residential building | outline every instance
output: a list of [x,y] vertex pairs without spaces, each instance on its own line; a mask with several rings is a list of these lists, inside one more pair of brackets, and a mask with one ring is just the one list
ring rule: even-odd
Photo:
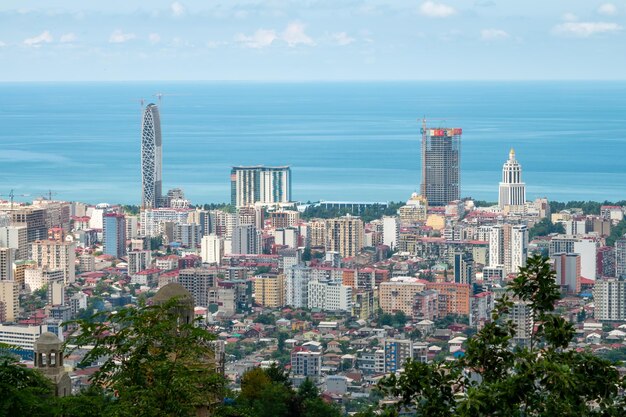
[[403,368],[406,362],[413,359],[413,345],[411,340],[405,339],[385,339],[384,343],[385,373],[394,373]]
[[136,251],[132,251],[128,253],[128,275],[132,275],[137,273],[143,270],[149,269],[152,263],[152,252],[148,250],[138,250]]
[[413,314],[414,303],[416,294],[426,289],[425,282],[412,277],[398,277],[386,282],[382,282],[379,286],[379,305],[382,310],[387,313],[393,313],[397,311],[402,311],[407,317],[411,317]]
[[285,304],[285,276],[282,274],[263,274],[254,277],[254,283],[255,303],[264,307],[275,308],[282,308]]
[[17,321],[19,314],[19,285],[16,281],[8,280],[0,280],[0,323],[7,322],[13,322]]
[[15,225],[9,226],[0,227],[0,247],[5,247],[15,249],[15,260],[21,260],[28,259],[29,255],[29,247],[27,235],[28,230],[26,225]]
[[295,266],[285,271],[285,287],[286,295],[285,302],[286,304],[295,308],[308,307],[308,284],[311,279],[312,272],[310,268],[302,266]]
[[231,253],[236,254],[258,254],[262,253],[262,232],[257,229],[252,225],[238,225],[233,228],[232,245],[232,249]]
[[115,213],[106,213],[103,218],[104,226],[103,230],[104,254],[110,255],[116,258],[119,258],[126,255],[126,231],[125,218],[123,214]]
[[329,219],[326,221],[327,231],[327,241],[326,250],[339,252],[342,258],[353,257],[357,255],[364,245],[364,226],[361,219],[350,215],[347,215],[339,218]]
[[217,286],[218,276],[219,270],[216,268],[190,268],[188,269],[183,269],[179,271],[179,283],[193,295],[194,301],[196,306],[207,307],[209,306],[209,289]]
[[397,246],[399,236],[400,222],[399,218],[396,216],[383,216],[382,220],[383,226],[383,244],[389,247],[390,249],[395,250]]
[[201,240],[201,255],[203,263],[215,264],[220,265],[222,258],[224,254],[224,243],[222,238],[215,234],[208,234],[203,236]]
[[0,247],[0,281],[14,281],[14,265],[16,249],[12,248],[4,247]]
[[311,309],[318,308],[324,311],[337,311],[352,312],[352,289],[339,283],[335,283],[320,281],[312,281],[308,283],[308,302],[307,307]]
[[556,274],[555,278],[557,283],[564,293],[577,294],[580,292],[581,275],[581,258],[579,253],[555,253],[552,257]]
[[232,168],[231,173],[231,205],[238,207],[253,205],[259,203],[266,205],[273,205],[279,203],[288,203],[291,199],[291,172],[288,166],[273,167],[257,166],[237,166]]
[[296,347],[291,354],[291,374],[295,377],[307,377],[316,380],[321,376],[322,359],[322,355],[320,351],[312,351],[302,347]]
[[65,278],[65,273],[63,269],[57,268],[39,267],[41,268],[30,268],[25,270],[24,275],[24,284],[27,289],[32,292],[43,288],[51,282],[60,280],[64,282]]
[[448,202],[460,199],[460,184],[461,142],[462,128],[427,128],[425,119],[421,130],[422,138],[422,174],[421,195],[427,199],[429,204],[435,206],[445,206]]
[[626,238],[622,238],[615,241],[614,252],[615,250],[615,276],[619,278],[626,274]]
[[76,244],[73,242],[60,242],[44,240],[38,241],[32,243],[32,259],[36,261],[38,266],[42,268],[55,269],[60,269],[64,271],[65,284],[69,284],[75,282],[75,254]]
[[594,316],[597,320],[610,321],[626,321],[626,278],[604,278],[596,280],[593,291],[593,295],[595,307],[594,312]]
[[274,229],[293,227],[298,225],[300,218],[299,212],[296,210],[276,210],[268,213],[268,219],[269,217],[271,227],[276,228]]

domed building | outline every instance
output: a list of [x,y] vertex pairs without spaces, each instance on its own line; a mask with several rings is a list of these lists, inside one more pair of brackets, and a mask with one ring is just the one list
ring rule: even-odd
[[503,165],[502,180],[499,185],[499,206],[502,210],[507,206],[522,206],[526,203],[525,187],[525,183],[521,181],[522,168],[520,164],[515,158],[515,153],[514,149],[510,149],[509,158]]
[[63,397],[71,395],[71,381],[67,373],[64,368],[63,361],[63,344],[59,338],[54,334],[50,332],[45,332],[34,342],[34,353],[35,351],[34,364],[35,368],[44,374],[47,378],[51,380],[55,387],[55,395],[58,397]]

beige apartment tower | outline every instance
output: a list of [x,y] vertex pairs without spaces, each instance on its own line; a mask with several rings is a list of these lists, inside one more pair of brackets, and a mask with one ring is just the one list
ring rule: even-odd
[[275,275],[266,274],[255,277],[254,281],[255,299],[255,303],[265,307],[278,308],[285,306],[285,280],[283,274]]
[[343,217],[326,220],[327,241],[326,250],[331,251],[338,252],[342,258],[353,257],[357,255],[364,245],[364,225],[362,220],[358,217],[347,215]]

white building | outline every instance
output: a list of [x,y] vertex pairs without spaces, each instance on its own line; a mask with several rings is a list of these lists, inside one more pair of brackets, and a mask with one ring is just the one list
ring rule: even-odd
[[311,280],[311,268],[299,266],[295,266],[285,271],[285,287],[286,295],[285,302],[286,304],[295,308],[308,307],[308,284]]
[[383,216],[382,220],[383,224],[383,244],[391,248],[392,250],[396,248],[399,236],[400,222],[398,216]]
[[15,260],[15,254],[16,250],[12,248],[0,247],[0,280],[13,281],[13,264]]
[[59,325],[53,326],[46,324],[32,326],[26,325],[6,325],[0,324],[0,343],[15,346],[27,350],[33,350],[34,344],[37,339],[43,333],[50,331],[54,333],[63,341],[63,333],[59,331]]
[[188,209],[158,208],[154,209],[146,209],[141,211],[140,216],[140,235],[143,236],[156,237],[164,233],[163,223],[169,222],[174,223],[180,223],[184,224],[188,223],[189,213],[194,210]]
[[322,357],[321,352],[302,350],[297,349],[291,354],[291,371],[293,376],[309,377],[314,379],[321,376]]
[[65,284],[69,284],[75,282],[75,271],[76,267],[75,262],[76,256],[75,252],[76,248],[76,242],[62,242],[47,240],[37,241],[32,243],[32,259],[35,260],[40,268],[57,269],[62,269],[64,273]]
[[152,252],[148,250],[141,250],[137,251],[132,251],[128,253],[128,276],[144,270],[149,269],[152,262]]
[[291,198],[291,172],[288,166],[275,167],[253,166],[237,166],[232,168],[231,173],[231,204],[237,207],[252,205],[259,203],[271,205],[278,203],[288,203]]
[[16,260],[28,259],[29,246],[27,238],[27,225],[16,225],[10,226],[0,227],[0,247],[6,247],[16,249],[15,256]]
[[202,237],[201,242],[201,256],[203,263],[208,263],[220,265],[222,258],[224,254],[224,246],[222,238],[215,234],[209,234]]
[[50,282],[60,280],[64,280],[64,271],[58,268],[56,269],[50,269],[43,267],[45,268],[29,268],[24,271],[24,283],[27,288],[32,292],[40,289],[49,284]]
[[524,206],[526,200],[525,189],[525,183],[521,181],[522,168],[518,161],[515,158],[515,152],[512,148],[509,154],[509,158],[503,166],[502,179],[499,186],[499,206],[502,210],[507,206]]
[[593,296],[595,304],[594,316],[597,320],[620,321],[626,321],[626,281],[621,279],[610,278],[596,280],[593,291]]
[[258,254],[262,253],[262,232],[258,230],[252,225],[238,225],[233,229],[232,244],[232,253],[237,254]]
[[289,227],[287,228],[282,228],[276,229],[273,233],[275,240],[275,245],[282,245],[290,247],[295,249],[299,247],[299,232],[297,228],[293,227]]
[[592,239],[582,239],[574,243],[574,252],[580,254],[581,262],[581,276],[588,279],[595,280],[597,271],[597,251],[600,246],[600,242]]
[[343,311],[350,312],[352,309],[352,291],[351,287],[338,284],[332,284],[328,282],[318,281],[312,281],[308,283],[308,299],[307,308],[318,308],[325,311]]

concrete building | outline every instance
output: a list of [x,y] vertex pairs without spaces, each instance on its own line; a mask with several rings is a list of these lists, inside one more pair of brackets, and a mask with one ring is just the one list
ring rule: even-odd
[[174,225],[174,240],[178,242],[183,246],[189,248],[196,248],[200,243],[200,225],[193,223],[178,223]]
[[10,226],[0,227],[0,247],[12,248],[16,250],[15,255],[15,260],[21,260],[28,259],[29,255],[29,246],[27,236],[27,225],[14,225]]
[[425,119],[421,130],[422,138],[422,174],[421,195],[427,199],[430,205],[439,206],[445,206],[448,202],[460,199],[460,184],[461,142],[462,128],[427,128]]
[[293,377],[308,377],[315,381],[321,376],[322,358],[321,352],[308,350],[302,347],[296,347],[291,354],[291,372]]
[[474,280],[475,271],[474,270],[474,261],[471,253],[457,252],[454,255],[454,282],[462,284],[473,284]]
[[557,253],[552,256],[556,273],[556,282],[561,288],[563,292],[571,294],[577,294],[580,292],[581,274],[581,258],[579,253]]
[[293,227],[298,225],[300,218],[299,212],[295,210],[276,210],[268,213],[268,219],[269,217],[271,227],[276,228],[274,229]]
[[165,234],[165,223],[187,223],[188,221],[189,213],[194,210],[188,209],[159,208],[155,209],[145,209],[140,212],[140,236],[155,237]]
[[5,322],[16,322],[19,315],[19,286],[16,281],[0,280],[0,323]]
[[337,312],[341,311],[346,312],[352,312],[352,287],[342,285],[339,283],[334,283],[319,281],[312,281],[308,283],[308,298],[307,307],[311,309],[318,308],[324,311],[328,311]]
[[282,229],[284,228],[277,229],[273,232],[275,240],[275,244],[278,246],[286,246],[290,248],[296,249],[300,246],[299,243],[299,233],[298,228],[293,227],[289,227]]
[[626,321],[626,279],[622,278],[606,278],[596,280],[593,291],[593,296],[595,305],[594,316],[597,320],[610,321]]
[[514,343],[519,346],[528,346],[531,340],[534,323],[530,303],[526,301],[514,301],[511,309],[510,310],[510,318],[516,326],[515,329],[515,334],[513,338]]
[[468,316],[470,313],[470,297],[472,293],[472,286],[468,284],[461,284],[450,282],[428,282],[424,285],[426,290],[434,290],[439,294],[438,304],[439,310],[438,314],[441,317],[452,314]]
[[192,294],[196,306],[207,307],[209,306],[209,290],[217,285],[219,269],[215,268],[190,268],[188,269],[183,269],[179,271],[179,283],[188,291]]
[[32,243],[32,259],[36,261],[38,266],[42,268],[55,269],[60,269],[64,271],[65,284],[69,284],[75,282],[75,254],[76,244],[73,242],[60,242],[43,240]]
[[286,304],[295,308],[308,307],[308,284],[311,280],[312,273],[310,268],[301,266],[295,266],[285,271],[285,287],[286,295],[285,302]]
[[89,272],[95,271],[95,255],[84,253],[78,256],[78,270],[80,273]]
[[139,250],[135,251],[128,252],[128,275],[132,275],[144,270],[149,269],[152,263],[152,252],[148,250]]
[[426,221],[428,214],[428,200],[424,197],[414,192],[404,206],[400,207],[398,211],[400,222],[402,224],[413,224]]
[[622,238],[615,241],[615,276],[619,278],[626,274],[626,238]]
[[201,242],[201,252],[202,262],[207,263],[220,265],[222,257],[224,256],[224,243],[222,238],[215,234],[209,234],[202,237]]
[[382,310],[387,313],[393,313],[397,311],[402,311],[408,318],[413,315],[414,302],[416,294],[426,289],[425,283],[415,278],[407,277],[398,277],[386,282],[382,282],[379,286],[379,305]]
[[387,246],[393,250],[395,250],[397,246],[399,236],[400,222],[399,218],[396,216],[383,216],[382,220],[383,226],[383,244]]
[[291,199],[291,172],[288,166],[273,167],[257,166],[237,166],[232,168],[231,173],[231,204],[236,207],[248,206],[258,203],[265,205],[273,205],[279,203],[288,203]]
[[0,247],[0,281],[14,281],[13,266],[15,258],[16,249],[5,247]]
[[126,229],[125,218],[123,214],[115,213],[106,213],[103,218],[104,226],[103,230],[104,254],[110,255],[116,258],[119,258],[126,255]]
[[521,179],[522,168],[518,161],[515,158],[515,152],[512,148],[509,154],[509,158],[503,166],[502,175],[502,180],[499,185],[499,208],[504,209],[508,206],[515,206],[519,207],[524,206],[526,201],[525,184]]
[[262,232],[257,229],[252,225],[238,225],[233,228],[232,245],[232,253],[237,254],[258,254],[262,253]]
[[24,284],[27,289],[32,292],[40,289],[47,285],[51,282],[60,280],[64,282],[65,273],[63,269],[57,268],[38,267],[40,268],[30,268],[24,271]]
[[48,229],[46,220],[47,214],[46,209],[42,208],[37,208],[32,206],[26,207],[22,207],[18,206],[8,211],[11,218],[11,225],[26,225],[27,229],[27,241],[30,243],[37,240],[46,239]]
[[327,235],[326,222],[323,220],[313,220],[309,222],[310,239],[309,239],[311,247],[325,247],[327,243]]
[[349,215],[343,217],[326,220],[327,240],[326,250],[339,252],[342,258],[353,257],[357,255],[364,245],[364,227],[362,219]]
[[511,273],[516,274],[520,267],[525,267],[528,254],[528,228],[524,225],[499,224],[491,227],[489,234],[489,266],[493,268],[502,267],[506,276]]
[[283,274],[265,274],[254,277],[254,283],[255,303],[264,307],[273,308],[282,308],[285,304],[285,278]]
[[385,373],[394,373],[403,368],[406,362],[413,359],[413,345],[411,340],[405,339],[385,339],[384,342],[385,366]]

